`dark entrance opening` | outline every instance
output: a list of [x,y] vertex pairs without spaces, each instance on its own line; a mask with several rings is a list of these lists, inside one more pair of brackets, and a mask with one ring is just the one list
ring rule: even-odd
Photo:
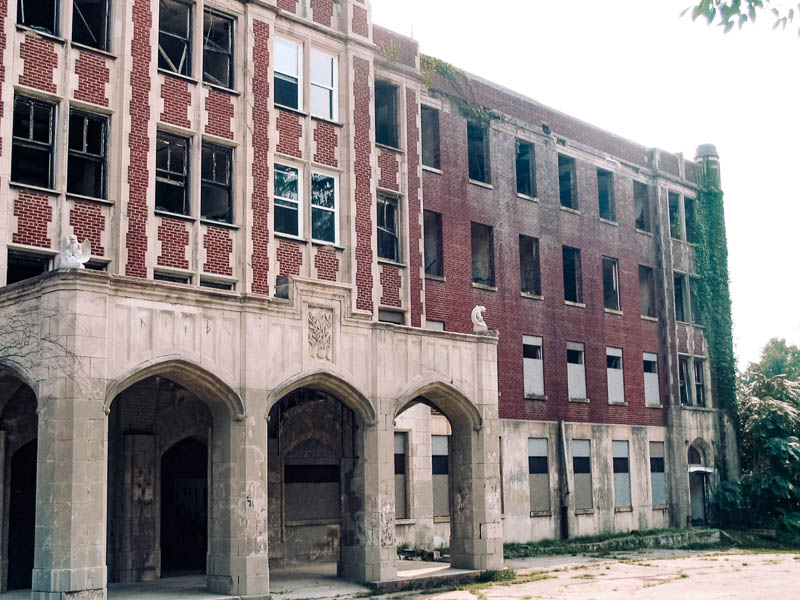
[[161,465],[161,576],[165,577],[205,572],[208,537],[208,451],[207,444],[192,438],[188,438],[176,444],[163,454]]
[[35,439],[20,447],[14,454],[11,461],[10,480],[11,484],[9,508],[8,573],[8,590],[31,588],[34,557],[34,539],[36,504],[36,476],[37,440]]

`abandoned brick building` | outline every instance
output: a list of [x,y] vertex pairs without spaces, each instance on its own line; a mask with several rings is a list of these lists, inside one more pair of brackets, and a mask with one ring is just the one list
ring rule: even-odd
[[[482,569],[501,567],[503,542],[673,526],[704,520],[706,499],[725,455],[702,327],[696,321],[692,241],[698,181],[718,185],[718,159],[712,146],[700,146],[696,161],[628,141],[419,54],[416,42],[372,24],[369,0],[1,0],[0,9],[0,584],[3,589],[32,587],[36,599],[104,598],[108,581],[142,581],[192,569],[206,572],[209,590],[254,598],[268,594],[270,569],[310,560],[337,561],[340,576],[361,581],[391,580],[396,574],[397,546],[449,547],[452,566]],[[71,236],[91,247],[85,257],[67,244]]]

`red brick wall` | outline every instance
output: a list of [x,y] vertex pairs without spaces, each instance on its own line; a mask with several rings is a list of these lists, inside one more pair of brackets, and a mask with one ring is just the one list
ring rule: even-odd
[[147,200],[147,192],[150,181],[150,175],[147,164],[150,142],[148,134],[148,125],[150,118],[149,95],[151,84],[149,71],[151,58],[150,35],[153,22],[149,0],[135,0],[133,7],[133,38],[131,43],[132,63],[129,84],[131,91],[131,98],[129,107],[131,124],[129,136],[130,160],[128,171],[128,180],[129,188],[127,206],[128,231],[126,240],[127,260],[125,267],[125,275],[143,277],[147,276],[146,262],[147,238],[146,226],[148,217]]
[[102,246],[101,235],[105,228],[105,218],[101,206],[93,203],[83,202],[76,201],[70,211],[69,223],[73,228],[74,233],[80,242],[87,238],[90,242],[92,255],[101,256],[105,256],[105,248]]
[[253,117],[252,136],[252,158],[251,174],[253,182],[253,194],[250,200],[253,212],[252,242],[253,252],[251,259],[253,274],[252,291],[256,293],[269,294],[268,276],[269,264],[268,254],[269,236],[269,207],[268,188],[270,175],[268,158],[269,138],[269,83],[267,74],[269,67],[269,25],[260,21],[253,21],[253,48],[252,52],[253,72],[252,87],[253,91],[252,108]]
[[689,353],[688,338],[688,326],[684,324],[678,323],[676,328],[677,330],[677,351],[681,353]]
[[333,14],[333,0],[311,0],[311,6],[313,14],[313,20],[316,22],[330,28]]
[[277,5],[281,10],[285,10],[296,14],[297,8],[297,0],[277,0]]
[[187,128],[191,128],[191,124],[188,115],[192,100],[192,96],[189,89],[190,82],[174,77],[167,75],[162,75],[161,95],[164,105],[163,111],[160,116],[160,121]]
[[399,159],[398,153],[384,148],[378,148],[378,163],[380,176],[379,179],[379,187],[394,190],[399,190],[398,177],[399,169],[398,159]]
[[317,278],[322,280],[333,281],[337,280],[339,266],[339,262],[336,250],[326,246],[317,247],[314,261],[314,265],[317,271]]
[[367,15],[367,11],[360,7],[353,5],[352,27],[352,32],[365,37],[369,37],[369,31]]
[[203,242],[206,253],[206,262],[203,268],[204,272],[222,275],[232,275],[231,260],[231,256],[233,249],[233,243],[229,230],[225,228],[212,226],[208,225],[206,229]]
[[313,121],[314,135],[314,140],[316,144],[316,150],[313,161],[334,167],[338,167],[338,162],[336,158],[336,152],[338,145],[338,128],[330,123],[319,121]]
[[33,34],[25,33],[24,38],[20,45],[20,57],[24,64],[19,80],[20,84],[57,94],[57,87],[54,81],[54,77],[58,64],[58,55],[55,49],[55,42],[43,39]]
[[282,239],[278,241],[277,254],[277,259],[279,263],[279,275],[295,275],[299,276],[303,257],[300,244]]
[[277,110],[277,120],[278,140],[277,151],[289,155],[302,158],[302,153],[300,145],[300,140],[303,133],[303,127],[301,117],[297,114],[282,110]]
[[91,52],[79,51],[75,64],[75,72],[78,78],[78,87],[74,91],[74,98],[103,106],[109,106],[105,85],[110,81],[110,72],[105,58]]
[[235,115],[235,110],[231,95],[212,88],[208,88],[208,95],[205,102],[205,108],[208,120],[205,129],[206,133],[230,139],[234,138],[231,128],[231,122]]
[[400,293],[402,283],[400,270],[397,266],[384,264],[380,266],[380,280],[382,288],[381,305],[400,307],[402,304]]
[[419,153],[419,137],[418,116],[419,106],[417,92],[409,89],[406,93],[407,139],[408,188],[407,199],[409,232],[408,233],[409,246],[408,268],[411,302],[411,326],[420,327],[423,310],[422,258],[420,250],[420,241],[422,237],[421,217],[422,209],[420,198],[420,180],[418,171],[421,160]]
[[182,220],[165,217],[161,217],[161,221],[158,227],[158,239],[161,243],[161,252],[158,258],[158,265],[177,268],[188,269],[189,265],[186,256],[186,249],[189,244],[190,238],[187,223]]
[[371,216],[373,197],[371,186],[371,168],[370,164],[371,146],[371,128],[370,109],[371,97],[370,76],[371,66],[368,60],[354,56],[353,61],[354,79],[353,83],[354,103],[353,124],[354,130],[355,208],[355,226],[356,234],[355,247],[356,273],[355,277],[357,293],[356,305],[359,310],[373,311],[372,290],[373,285],[372,266],[373,259],[372,250],[373,226]]
[[401,64],[415,68],[418,51],[418,44],[416,41],[403,36],[377,25],[373,25],[373,41],[379,48],[382,54]]
[[48,235],[48,226],[52,220],[53,212],[49,202],[49,198],[46,194],[26,189],[22,189],[14,203],[14,214],[17,218],[18,225],[17,230],[11,238],[14,243],[47,248],[51,248],[51,241]]

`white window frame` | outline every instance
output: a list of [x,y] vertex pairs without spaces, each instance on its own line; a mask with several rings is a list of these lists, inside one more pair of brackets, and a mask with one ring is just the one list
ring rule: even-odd
[[[288,161],[279,162],[275,161],[273,165],[273,232],[281,236],[295,237],[298,239],[305,239],[304,233],[305,229],[304,224],[304,212],[303,208],[304,204],[304,168]],[[297,236],[282,232],[278,232],[275,225],[275,216],[276,212],[275,207],[278,199],[291,204],[292,200],[278,196],[274,189],[274,180],[278,167],[297,170],[297,204],[298,232]]]
[[[658,364],[658,355],[654,353],[643,352],[643,359],[644,393],[646,406],[661,406],[659,383]],[[656,370],[652,373],[644,371],[644,361],[654,362]]]
[[[309,211],[311,218],[310,233],[312,242],[323,244],[339,246],[339,222],[340,200],[339,178],[337,174],[318,169],[312,169],[310,172],[311,183],[309,189],[310,190],[309,199],[310,206]],[[330,209],[325,207],[315,205],[313,202],[313,175],[318,175],[332,178],[334,182],[334,208]],[[333,241],[314,238],[313,233],[313,215],[315,209],[333,212],[334,216],[334,239]]]
[[312,47],[310,50],[309,65],[310,69],[314,53],[318,54],[330,59],[332,82],[332,87],[314,81],[313,75],[309,73],[310,88],[318,87],[326,90],[331,93],[330,108],[330,115],[316,113],[313,101],[313,94],[309,90],[309,107],[311,115],[317,117],[333,121],[338,121],[338,61],[337,57]]
[[[523,379],[524,393],[525,397],[544,398],[545,392],[545,387],[543,365],[543,341],[541,336],[522,335],[523,351]],[[524,357],[524,346],[539,346],[539,358],[528,358]]]
[[608,402],[611,404],[625,404],[624,372],[623,348],[606,347],[606,354],[607,362],[609,356],[614,357],[618,357],[620,365],[618,370],[607,366],[607,380]]
[[[304,107],[303,100],[304,75],[303,66],[304,44],[286,38],[276,37],[274,45],[275,61],[274,73],[276,77],[281,76],[288,79],[294,79],[296,76],[283,72],[278,69],[278,48],[282,46],[285,48],[294,47],[297,53],[297,83],[298,105],[297,110],[302,112]],[[291,107],[285,107],[291,110],[296,110]],[[284,105],[277,104],[279,107]]]

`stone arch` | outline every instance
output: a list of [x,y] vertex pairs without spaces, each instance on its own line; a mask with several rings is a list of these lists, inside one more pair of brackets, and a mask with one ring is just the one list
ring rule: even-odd
[[[20,365],[17,362],[10,359],[0,357],[0,377],[7,375],[13,376],[23,384],[27,385],[33,392],[37,402],[37,409],[38,407],[38,382]],[[2,411],[2,404],[0,404],[0,411]],[[0,398],[0,402],[4,402],[2,398]]]
[[[710,444],[705,439],[698,437],[693,440],[689,445],[687,449],[687,460],[693,449],[699,454],[700,461],[699,466],[706,467],[713,467],[713,450]],[[698,464],[696,463],[688,463],[691,464]]]
[[467,395],[454,385],[443,382],[437,379],[430,379],[421,381],[416,381],[410,386],[410,390],[398,398],[394,405],[393,415],[394,419],[405,410],[414,404],[421,402],[421,398],[426,399],[439,410],[446,415],[454,428],[461,427],[468,425],[471,430],[478,431],[483,427],[483,420],[475,405],[468,399]]

